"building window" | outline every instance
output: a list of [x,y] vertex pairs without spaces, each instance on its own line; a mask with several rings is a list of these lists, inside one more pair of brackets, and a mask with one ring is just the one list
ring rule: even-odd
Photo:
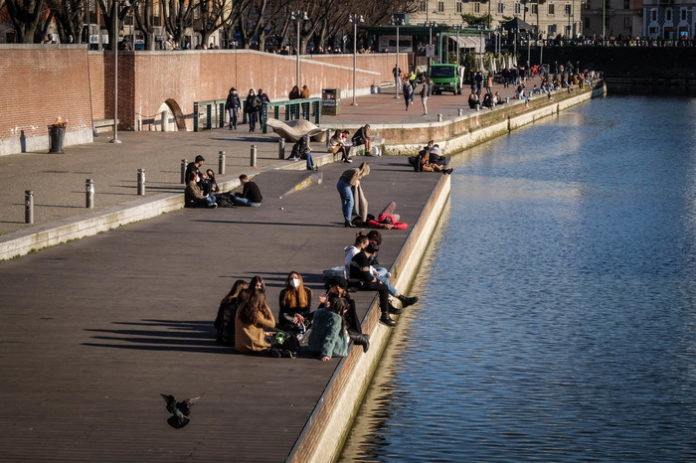
[[462,13],[463,10],[462,3],[463,2],[460,1],[456,2],[456,12],[458,13]]
[[531,5],[531,14],[538,15],[538,5],[539,4],[535,3]]
[[687,19],[687,9],[685,8],[681,8],[680,13],[680,18],[682,21],[686,21]]
[[556,33],[556,25],[554,24],[550,24],[552,25],[548,25],[548,34],[549,38],[554,37]]
[[566,16],[570,16],[571,14],[571,6],[570,4],[566,4],[565,7],[565,14]]
[[671,8],[667,8],[666,10],[665,8],[665,20],[671,22],[672,20],[672,10]]
[[584,27],[585,29],[589,29],[591,27],[590,24],[590,19],[589,17],[585,17],[584,20]]
[[624,29],[630,29],[631,27],[631,18],[629,17],[625,17],[624,20]]
[[657,19],[657,10],[655,9],[651,9],[650,16],[651,21],[656,21]]
[[480,3],[474,3],[474,13],[480,13]]
[[420,1],[419,6],[419,11],[424,12],[428,11],[427,10],[427,1]]
[[521,7],[520,3],[515,3],[514,6],[514,13],[516,14],[520,14],[521,12]]
[[652,35],[656,35],[657,33],[657,28],[655,26],[651,26],[649,29],[649,34]]
[[437,9],[440,13],[444,12],[444,1],[438,1]]
[[627,10],[631,9],[630,0],[624,0],[624,6],[623,8]]
[[554,15],[555,13],[555,5],[550,3],[548,5],[548,15]]
[[503,14],[504,12],[504,4],[501,2],[497,4],[497,13],[499,14]]

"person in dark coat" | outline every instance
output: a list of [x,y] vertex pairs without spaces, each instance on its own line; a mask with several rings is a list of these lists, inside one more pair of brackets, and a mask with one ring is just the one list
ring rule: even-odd
[[237,128],[238,113],[241,106],[241,102],[235,88],[233,86],[229,92],[225,105],[225,109],[229,112],[229,129],[232,130],[232,129],[236,130]]
[[263,116],[264,110],[270,102],[268,95],[262,90],[264,89],[259,89],[257,95],[260,101],[261,105],[259,109],[257,117],[258,117],[258,122],[263,126]]
[[244,110],[247,115],[249,122],[250,132],[254,132],[257,120],[258,113],[262,106],[261,100],[259,98],[255,93],[254,89],[250,89],[247,97],[245,103]]
[[235,195],[231,197],[235,204],[253,207],[260,207],[263,198],[259,189],[255,182],[250,181],[246,175],[243,174],[238,177],[243,186],[243,189],[241,193],[235,193]]

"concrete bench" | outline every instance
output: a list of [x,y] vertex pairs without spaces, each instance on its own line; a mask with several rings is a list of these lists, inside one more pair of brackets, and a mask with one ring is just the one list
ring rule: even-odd
[[114,124],[114,119],[104,119],[102,120],[95,120],[93,123],[95,134],[111,132]]

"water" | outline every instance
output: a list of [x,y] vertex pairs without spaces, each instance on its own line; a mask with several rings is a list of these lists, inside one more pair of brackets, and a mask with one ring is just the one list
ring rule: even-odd
[[573,461],[696,462],[696,100],[631,97],[597,100],[458,156],[454,161],[451,204],[437,244],[428,258],[417,291],[422,301],[401,320],[397,340],[389,349],[345,447],[341,461],[407,462],[472,462]]

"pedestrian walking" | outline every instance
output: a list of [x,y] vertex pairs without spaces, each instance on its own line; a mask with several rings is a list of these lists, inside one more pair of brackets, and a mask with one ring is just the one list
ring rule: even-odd
[[422,84],[420,95],[423,108],[423,116],[428,114],[427,102],[430,95],[431,89],[431,82],[429,78],[425,78]]
[[237,93],[236,89],[232,87],[229,92],[225,105],[225,109],[229,112],[229,129],[232,130],[232,129],[237,130],[238,111],[241,106],[241,102]]
[[412,99],[412,95],[413,89],[409,80],[407,78],[404,82],[403,87],[403,93],[405,104],[405,109],[407,112]]

